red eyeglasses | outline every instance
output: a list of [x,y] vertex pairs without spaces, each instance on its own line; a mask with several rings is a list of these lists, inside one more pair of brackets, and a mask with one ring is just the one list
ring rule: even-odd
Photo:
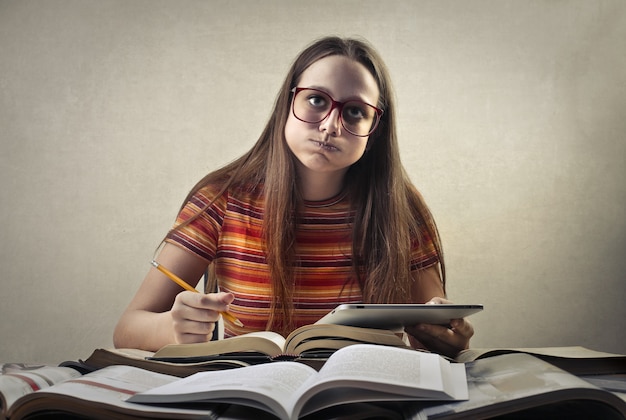
[[355,136],[364,137],[369,136],[376,128],[384,111],[363,101],[355,100],[351,100],[343,102],[336,101],[328,94],[320,90],[311,88],[294,87],[292,91],[294,95],[292,103],[292,111],[294,115],[298,120],[309,123],[319,123],[329,116],[335,107],[339,110],[340,120],[344,129]]

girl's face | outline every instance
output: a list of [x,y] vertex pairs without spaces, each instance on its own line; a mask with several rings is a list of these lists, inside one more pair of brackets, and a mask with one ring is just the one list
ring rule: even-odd
[[[293,103],[285,128],[285,136],[288,147],[297,159],[297,169],[300,175],[336,175],[342,177],[351,165],[358,161],[364,154],[369,137],[359,137],[347,131],[340,120],[339,108],[335,107],[325,119],[317,123],[304,122],[293,115]],[[341,102],[357,100],[376,106],[379,98],[379,91],[376,81],[369,71],[361,64],[346,57],[336,55],[323,58],[310,65],[303,73],[297,87],[316,89],[325,93],[335,101]],[[313,96],[305,98],[308,103],[315,105],[323,99]],[[303,95],[308,92],[300,92],[298,98]]]

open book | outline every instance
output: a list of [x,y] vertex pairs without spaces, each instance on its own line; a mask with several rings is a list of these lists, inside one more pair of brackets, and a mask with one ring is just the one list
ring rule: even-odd
[[517,353],[523,353],[530,354],[550,363],[560,368],[576,375],[592,375],[626,373],[626,355],[598,351],[579,346],[567,346],[562,347],[520,348],[471,348],[463,351],[456,357],[455,361],[463,363],[504,354]]
[[291,333],[286,339],[274,332],[268,331],[250,333],[221,340],[192,344],[173,344],[165,346],[156,353],[137,349],[115,348],[98,348],[85,360],[63,362],[62,366],[68,366],[83,372],[87,372],[113,365],[127,365],[175,376],[183,377],[201,371],[219,370],[239,367],[276,360],[297,360],[318,369],[323,365],[327,357],[339,348],[358,343],[369,343],[404,348],[409,347],[399,335],[388,330],[373,329],[336,325],[315,325],[303,326]]
[[243,368],[223,371],[201,372],[180,380],[130,397],[129,402],[165,405],[169,403],[175,405],[214,402],[224,402],[249,406],[264,410],[284,419],[296,419],[336,405],[368,401],[462,400],[468,398],[464,364],[451,363],[438,355],[414,350],[365,344],[358,344],[337,350],[319,371],[300,363],[287,361],[249,366]]
[[151,360],[155,353],[148,351],[136,349],[122,348],[99,348],[94,350],[87,359],[76,361],[72,360],[61,363],[61,366],[71,367],[83,373],[87,373],[113,365],[126,365],[148,370],[159,373],[181,377],[185,377],[197,372],[202,371],[220,370],[241,367],[250,365],[250,363],[240,360],[235,359],[219,358],[197,361],[193,358],[187,360],[183,358],[174,362],[155,360]]
[[0,383],[0,406],[2,418],[7,418],[7,412],[14,402],[24,395],[32,393],[64,381],[81,376],[79,372],[73,369],[66,367],[62,367],[42,365],[31,365],[8,363],[1,366]]
[[465,364],[470,397],[468,401],[448,402],[437,404],[416,404],[406,405],[404,411],[406,419],[423,420],[432,419],[443,420],[503,417],[519,419],[549,419],[553,418],[573,420],[601,419],[606,420],[626,420],[626,394],[619,394],[596,386],[532,355],[523,353],[511,353],[481,359]]
[[277,333],[269,331],[255,332],[232,337],[221,340],[190,344],[174,344],[163,347],[153,355],[152,360],[187,362],[222,359],[234,359],[246,361],[265,361],[269,359],[306,357],[313,358],[326,358],[338,349],[358,343],[365,343],[407,348],[408,346],[399,335],[389,330],[375,329],[329,324],[314,324],[301,327],[295,330],[285,338]]
[[125,401],[130,395],[147,390],[155,386],[173,382],[181,378],[161,374],[128,366],[112,366],[84,375],[70,368],[51,366],[31,369],[20,374],[24,378],[30,378],[26,381],[31,389],[24,389],[23,395],[16,398],[16,393],[21,389],[5,381],[11,374],[0,374],[0,393],[3,397],[3,407],[2,418],[18,420],[40,416],[54,416],[54,418],[76,417],[85,418],[113,418],[117,419],[132,418],[142,418],[155,419],[160,418],[199,419],[216,418],[227,406],[218,404],[205,406],[200,409],[193,409],[170,407],[157,407],[132,404]]

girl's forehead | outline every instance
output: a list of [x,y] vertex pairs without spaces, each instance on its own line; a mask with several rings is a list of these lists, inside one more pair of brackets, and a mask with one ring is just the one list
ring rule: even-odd
[[376,81],[374,77],[365,66],[358,62],[344,56],[334,55],[320,59],[309,66],[301,75],[298,85],[300,87],[313,87],[324,90],[332,96],[336,100],[342,100],[358,98],[370,103],[377,103],[379,95],[379,89]]

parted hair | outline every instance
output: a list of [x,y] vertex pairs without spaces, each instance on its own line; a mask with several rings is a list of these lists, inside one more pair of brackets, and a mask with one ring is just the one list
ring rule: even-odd
[[[266,328],[287,334],[293,327],[293,305],[296,234],[299,210],[303,201],[298,188],[295,157],[286,144],[284,129],[291,109],[292,89],[297,86],[303,72],[313,63],[327,56],[338,55],[357,61],[367,68],[377,82],[380,94],[377,106],[384,111],[378,126],[369,137],[364,156],[350,167],[346,175],[345,186],[354,214],[352,229],[352,256],[353,278],[346,279],[346,283],[357,281],[361,289],[364,303],[401,303],[409,301],[414,278],[411,274],[411,248],[423,241],[421,232],[425,230],[433,241],[438,255],[441,278],[445,289],[445,268],[441,243],[435,222],[423,199],[408,177],[401,162],[397,138],[395,116],[395,101],[388,71],[380,56],[366,41],[332,36],[317,40],[304,49],[293,62],[275,100],[273,111],[260,137],[249,151],[231,163],[210,173],[197,183],[187,196],[185,203],[200,189],[207,185],[218,185],[220,191],[215,199],[230,188],[263,186],[265,202],[263,221],[263,237],[273,296],[271,315]],[[179,229],[194,220],[192,218],[173,229]]]

